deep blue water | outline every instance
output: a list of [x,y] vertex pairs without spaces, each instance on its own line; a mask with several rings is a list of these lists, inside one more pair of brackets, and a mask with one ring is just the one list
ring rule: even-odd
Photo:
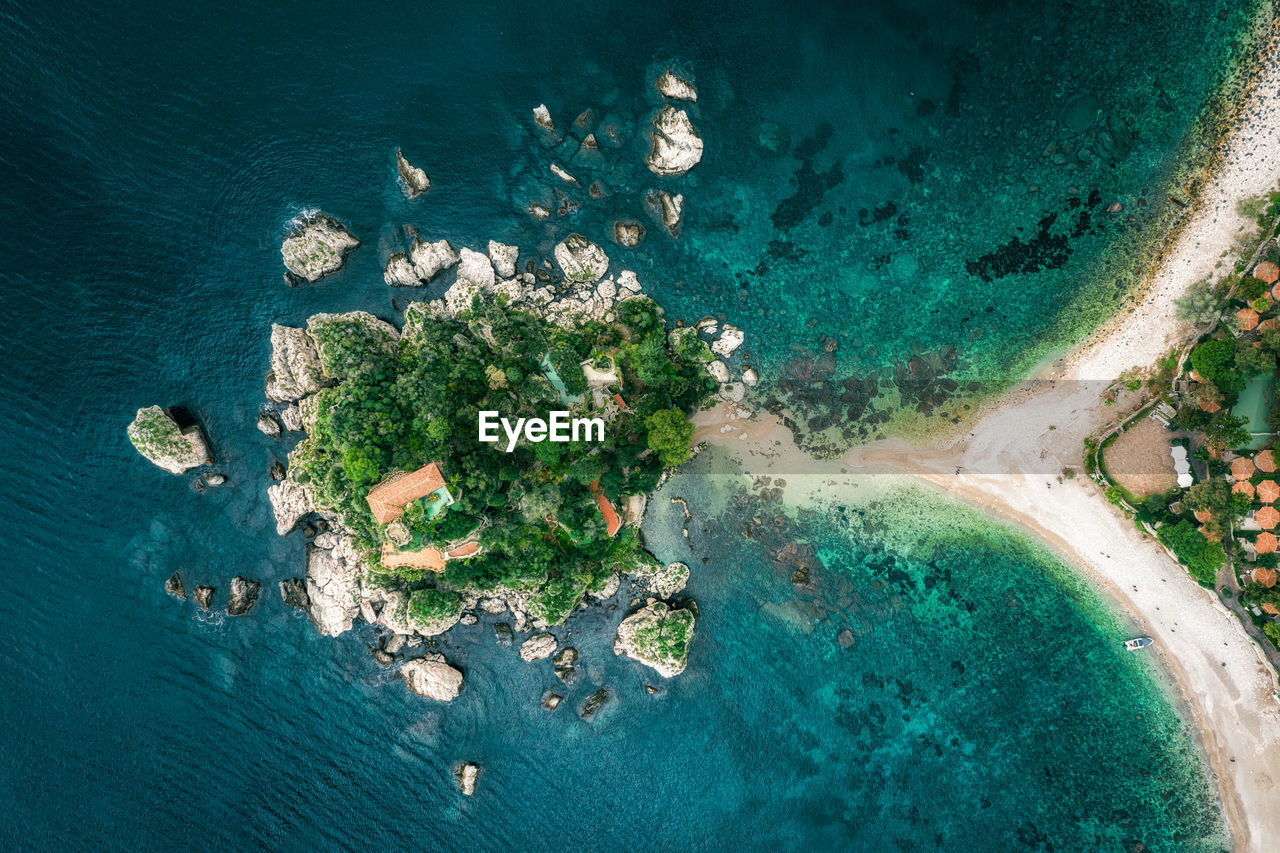
[[[570,229],[596,236],[650,184],[636,147],[606,175],[613,196],[570,219],[536,225],[518,209],[546,180],[547,157],[528,131],[529,108],[545,101],[562,125],[589,106],[634,122],[649,105],[644,82],[656,62],[675,61],[694,73],[701,95],[693,116],[708,145],[702,165],[669,185],[687,195],[685,235],[609,253],[635,270],[675,317],[717,312],[748,329],[748,355],[770,377],[766,390],[815,417],[814,430],[866,420],[859,398],[832,411],[827,384],[899,370],[914,356],[939,376],[955,370],[1012,379],[1034,349],[1079,332],[1070,305],[1112,305],[1124,288],[1123,263],[1106,252],[1159,229],[1164,187],[1248,17],[1245,3],[916,3],[904,4],[585,3],[359,7],[353,5],[7,4],[0,8],[0,211],[7,229],[0,269],[0,510],[7,549],[0,607],[0,842],[7,847],[141,848],[214,846],[565,849],[599,848],[1110,849],[1139,837],[1156,849],[1213,849],[1217,829],[1189,742],[1143,668],[1107,652],[1120,630],[1034,552],[991,543],[977,527],[956,560],[1037,582],[1044,612],[1064,612],[1056,660],[1092,663],[1041,667],[993,652],[998,621],[930,619],[929,601],[806,620],[776,619],[801,598],[772,574],[762,548],[710,536],[698,543],[691,589],[703,611],[689,671],[653,699],[639,667],[615,661],[607,646],[620,612],[595,607],[568,626],[589,673],[569,696],[575,706],[599,683],[616,699],[593,725],[537,706],[553,675],[493,646],[488,620],[445,641],[469,683],[452,707],[428,706],[369,658],[365,631],[324,639],[279,603],[274,581],[303,573],[301,538],[276,538],[265,496],[268,463],[283,451],[253,428],[268,358],[267,326],[352,307],[395,316],[380,264],[403,241],[402,224],[473,247],[492,237],[544,256]],[[229,485],[203,494],[140,459],[123,435],[135,409],[156,402],[198,412]],[[283,286],[277,247],[290,218],[313,206],[339,217],[365,242],[342,273],[298,290]],[[264,581],[262,603],[244,620],[206,619],[162,593],[173,570],[223,589],[237,573]],[[875,582],[876,534],[814,519],[802,531],[859,597]],[[938,691],[936,644],[974,647],[963,674],[971,697],[992,685],[1019,685],[957,707]],[[1052,707],[1061,765],[1087,744],[1088,769],[1032,767],[1021,740],[990,731],[1031,732]],[[860,620],[886,631],[926,630],[927,646],[899,649],[890,668],[874,631],[848,654],[833,644],[839,625]],[[407,203],[392,178],[395,146],[430,173],[435,190]],[[988,256],[1043,232],[1045,250],[1009,273]],[[449,771],[461,759],[485,767],[478,796],[462,801]],[[1005,594],[977,583],[965,593],[976,614],[1001,612]],[[901,727],[888,677],[924,695]],[[1135,694],[1160,737],[1148,737],[1114,697]],[[796,176],[831,175],[826,192],[796,195]],[[836,365],[811,364],[827,335],[838,339]],[[777,152],[760,144],[766,120],[786,139]],[[1090,196],[1126,209],[1109,220]]]

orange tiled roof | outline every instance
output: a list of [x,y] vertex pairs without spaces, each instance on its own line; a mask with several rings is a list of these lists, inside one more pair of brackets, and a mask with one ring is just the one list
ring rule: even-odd
[[1268,602],[1261,605],[1261,609],[1265,612],[1271,615],[1280,615],[1280,609],[1274,604]]
[[480,551],[480,546],[478,542],[473,541],[464,544],[448,552],[448,557],[452,559],[469,557],[474,555]]
[[1253,276],[1269,284],[1275,283],[1280,277],[1280,266],[1270,261],[1263,261],[1256,265],[1253,271]]
[[1200,510],[1194,512],[1194,516],[1198,522],[1203,523],[1209,521],[1212,517],[1210,510]]
[[1253,461],[1247,457],[1239,457],[1231,462],[1230,469],[1232,477],[1238,480],[1242,480],[1247,479],[1253,475],[1255,471],[1255,467]]
[[1264,480],[1257,483],[1256,490],[1257,499],[1263,503],[1272,503],[1280,498],[1280,485],[1272,480]]
[[1215,413],[1221,409],[1221,406],[1218,402],[1211,399],[1207,399],[1200,401],[1199,406],[1200,409],[1208,413]]
[[613,506],[599,488],[598,480],[590,485],[590,489],[595,498],[601,513],[606,523],[607,532],[610,537],[614,536],[621,527],[621,521]]
[[1246,331],[1251,331],[1257,327],[1260,319],[1257,311],[1249,307],[1240,309],[1236,312],[1235,316],[1241,330]]
[[1240,494],[1244,495],[1251,500],[1255,497],[1255,490],[1253,484],[1246,480],[1234,482],[1232,488],[1232,492],[1236,494]]
[[400,517],[406,504],[433,492],[446,484],[436,463],[431,463],[413,472],[398,472],[389,476],[368,493],[367,501],[374,518],[381,524],[386,524]]
[[1254,460],[1257,470],[1264,473],[1274,473],[1277,468],[1271,449],[1264,449],[1254,456]]
[[1280,544],[1275,535],[1269,532],[1263,532],[1259,534],[1254,543],[1256,549],[1259,554],[1274,553]]
[[1273,506],[1267,505],[1257,510],[1255,514],[1255,521],[1265,530],[1269,530],[1275,528],[1277,524],[1280,524],[1280,511]]
[[1277,580],[1277,574],[1276,570],[1263,567],[1258,567],[1253,570],[1252,577],[1254,582],[1264,587],[1268,588],[1275,587]]

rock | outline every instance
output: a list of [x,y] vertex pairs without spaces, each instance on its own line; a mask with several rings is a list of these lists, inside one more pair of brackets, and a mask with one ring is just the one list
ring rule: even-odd
[[460,598],[446,609],[434,616],[425,619],[409,607],[411,596],[398,591],[383,592],[384,599],[381,611],[375,620],[390,629],[393,633],[416,634],[426,637],[433,636],[446,632],[459,622],[462,612],[463,604]]
[[650,585],[654,592],[659,598],[668,599],[684,590],[690,575],[690,570],[687,564],[676,561],[668,564],[661,570],[653,574],[649,581]]
[[407,643],[407,636],[403,634],[392,634],[384,643],[383,648],[388,654],[395,655],[403,649]]
[[541,707],[547,710],[555,710],[564,698],[563,696],[553,693],[548,693],[541,703]]
[[387,525],[385,533],[387,538],[390,542],[398,547],[402,547],[406,545],[411,541],[412,535],[408,527],[402,521],[396,520]]
[[203,610],[207,612],[210,610],[215,589],[214,587],[205,585],[198,585],[193,592],[193,598],[196,603],[200,605]]
[[513,634],[511,626],[506,623],[497,623],[494,625],[495,641],[501,647],[508,647],[512,645],[513,641]]
[[553,673],[569,687],[577,681],[579,670],[573,666],[556,666]]
[[473,613],[465,612],[459,617],[459,622],[464,625],[469,626],[474,625],[478,623],[478,617]]
[[555,163],[551,163],[549,166],[550,171],[563,182],[571,184],[579,184],[578,180],[569,172]]
[[232,579],[229,599],[226,610],[228,616],[240,616],[248,613],[255,603],[259,594],[260,586],[258,582],[237,576]]
[[[340,313],[324,313],[312,315],[307,322],[308,333],[315,343],[324,376],[330,379],[344,379],[356,363],[379,348],[389,354],[395,352],[400,330],[393,325],[367,312],[357,310]],[[304,407],[303,412],[305,422],[307,413]]]
[[612,278],[605,278],[597,285],[596,292],[598,298],[602,300],[611,300],[617,295],[618,289]]
[[281,437],[282,433],[281,423],[268,411],[264,410],[259,413],[257,421],[257,427],[259,431],[273,439],[277,439]]
[[554,255],[567,280],[574,283],[594,284],[608,271],[609,259],[602,249],[577,233],[571,234],[554,248]]
[[178,572],[175,571],[166,581],[164,587],[167,593],[184,601],[186,597],[184,587]]
[[489,258],[498,277],[505,279],[513,278],[516,274],[516,267],[519,255],[519,250],[517,246],[503,244],[490,240],[487,247]]
[[507,604],[504,599],[496,597],[488,597],[480,600],[479,605],[484,611],[492,615],[500,615],[507,611]]
[[449,702],[457,697],[464,682],[463,674],[446,662],[442,654],[428,653],[422,657],[407,661],[401,665],[400,674],[409,689],[421,696],[443,702]]
[[207,485],[211,487],[217,487],[226,483],[226,476],[218,473],[213,473],[205,476],[204,480]]
[[404,183],[407,196],[413,198],[430,191],[431,183],[425,171],[410,164],[404,157],[400,148],[397,148],[396,153],[397,173]]
[[127,435],[138,452],[154,464],[173,474],[180,474],[192,468],[212,463],[212,456],[200,426],[180,427],[175,419],[163,408],[152,405],[138,410],[134,419],[127,429]]
[[697,102],[697,91],[690,82],[675,74],[672,70],[668,69],[655,81],[655,87],[663,97],[674,100],[681,100],[693,102]]
[[552,662],[555,667],[564,667],[573,666],[579,661],[579,654],[575,648],[571,647],[565,647],[553,656]]
[[662,190],[653,189],[645,194],[645,207],[650,216],[673,238],[677,238],[681,232],[684,195],[673,196]]
[[620,220],[613,223],[613,239],[615,243],[627,247],[635,247],[643,240],[646,230],[641,223],[631,220]]
[[663,692],[662,688],[647,684],[645,684],[644,687],[646,691],[649,695],[656,695]]
[[550,657],[555,651],[557,644],[556,638],[550,633],[543,632],[534,635],[525,640],[520,647],[520,656],[523,661],[529,662]]
[[309,491],[304,486],[287,479],[268,487],[267,491],[275,517],[278,535],[284,536],[292,531],[301,518],[313,512],[315,508]]
[[534,203],[529,205],[528,210],[529,214],[538,221],[545,221],[550,217],[551,211],[547,206]]
[[470,762],[466,762],[455,767],[455,776],[462,792],[465,796],[470,796],[475,793],[479,769],[478,765]]
[[706,365],[708,373],[719,383],[723,384],[730,381],[730,375],[728,366],[722,361],[718,360],[714,360]]
[[856,639],[850,629],[846,628],[838,632],[837,637],[837,642],[841,648],[849,648],[856,644]]
[[405,253],[398,252],[389,255],[384,271],[384,281],[388,286],[403,287],[414,287],[422,285],[423,281],[419,276],[416,268]]
[[271,334],[272,355],[271,360],[271,374],[268,380],[266,391],[267,398],[278,403],[287,403],[318,391],[325,383],[318,353],[311,338],[304,329],[273,324]]
[[738,327],[725,323],[720,338],[711,344],[711,350],[717,355],[727,358],[742,345],[745,339],[744,333]]
[[618,590],[620,586],[620,578],[618,573],[614,572],[608,576],[603,587],[600,590],[589,592],[590,596],[598,600],[604,600],[612,597]]
[[311,542],[306,547],[306,590],[309,600],[309,615],[319,631],[327,636],[336,636],[350,629],[356,616],[360,613],[360,577],[364,569],[353,541],[346,535],[338,537],[332,548],[322,548]]
[[301,411],[298,405],[291,404],[282,409],[280,413],[282,423],[287,430],[292,431],[301,431],[303,427]]
[[317,213],[305,215],[282,243],[281,252],[285,265],[289,272],[289,284],[295,284],[302,280],[313,283],[328,274],[335,272],[343,267],[347,255],[360,245],[360,241],[349,232],[336,220],[324,214]]
[[617,275],[617,283],[620,288],[633,294],[639,294],[642,289],[634,272],[629,270],[625,270]]
[[755,387],[759,381],[759,373],[753,368],[747,368],[743,370],[742,379],[742,383],[748,387]]
[[290,607],[306,610],[310,604],[305,580],[300,578],[291,578],[279,582],[279,589],[284,604]]
[[654,601],[622,621],[617,631],[614,644],[614,654],[625,655],[652,668],[666,679],[682,673],[687,663],[688,651],[693,635],[695,617],[690,611],[683,609],[671,609],[664,602]]
[[598,711],[609,697],[608,690],[602,687],[597,690],[586,699],[580,711],[580,717],[584,719],[591,719]]
[[392,665],[395,661],[395,656],[383,649],[375,647],[370,650],[371,655],[379,665],[384,667]]
[[273,480],[278,481],[285,479],[287,472],[283,463],[278,460],[273,460],[269,470],[269,475]]
[[454,250],[447,240],[441,240],[433,242],[424,242],[416,239],[409,256],[417,276],[422,282],[429,282],[442,271],[458,263],[460,259],[460,253]]
[[549,111],[545,104],[541,104],[533,109],[533,113],[535,122],[538,126],[549,132],[555,132],[555,126]]
[[460,259],[458,269],[458,283],[463,283],[482,292],[489,292],[495,285],[495,273],[493,265],[487,255],[465,248],[460,250]]
[[700,161],[703,151],[703,143],[685,112],[669,105],[663,107],[653,119],[652,146],[647,161],[650,171],[661,176],[671,176],[685,174]]

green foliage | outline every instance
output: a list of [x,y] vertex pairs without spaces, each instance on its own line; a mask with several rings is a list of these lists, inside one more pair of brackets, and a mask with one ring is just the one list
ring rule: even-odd
[[1280,554],[1274,552],[1263,554],[1258,555],[1256,562],[1258,566],[1274,569],[1280,564]]
[[1176,305],[1176,313],[1179,320],[1199,325],[1209,324],[1219,319],[1227,307],[1226,299],[1217,293],[1212,282],[1206,279],[1193,284],[1184,295],[1178,299]]
[[462,596],[456,592],[434,588],[424,588],[413,592],[409,599],[408,608],[409,614],[414,621],[420,624],[428,624],[456,617],[462,609]]
[[684,413],[676,409],[664,409],[651,414],[645,421],[647,432],[646,440],[649,448],[657,453],[663,465],[670,466],[679,465],[688,460],[691,448],[691,442],[695,429]]
[[1255,347],[1249,341],[1237,341],[1237,350],[1235,356],[1235,364],[1243,376],[1247,378],[1275,371],[1277,364],[1276,353],[1263,347]]
[[1242,389],[1244,384],[1239,372],[1235,367],[1235,341],[1229,337],[1200,343],[1190,353],[1190,362],[1194,370],[1203,378],[1217,387],[1224,395],[1233,400],[1235,395]]
[[1267,639],[1271,641],[1273,645],[1280,646],[1280,623],[1273,621],[1267,621],[1263,626],[1263,632]]
[[1255,277],[1246,275],[1241,278],[1236,286],[1237,292],[1242,299],[1251,303],[1268,293],[1270,286],[1263,281]]
[[1252,437],[1247,428],[1248,422],[1246,418],[1233,416],[1227,408],[1213,414],[1208,423],[1204,428],[1207,441],[1225,449],[1237,448],[1249,443]]
[[1172,551],[1193,577],[1202,584],[1211,585],[1215,582],[1218,570],[1226,563],[1226,557],[1220,543],[1210,542],[1194,524],[1184,520],[1174,524],[1165,524],[1156,531],[1158,540]]

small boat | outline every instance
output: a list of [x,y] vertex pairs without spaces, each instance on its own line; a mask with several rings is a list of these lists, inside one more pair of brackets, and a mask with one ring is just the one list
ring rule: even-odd
[[1141,637],[1128,640],[1124,644],[1126,650],[1134,651],[1151,645],[1153,642],[1152,638],[1148,637]]

